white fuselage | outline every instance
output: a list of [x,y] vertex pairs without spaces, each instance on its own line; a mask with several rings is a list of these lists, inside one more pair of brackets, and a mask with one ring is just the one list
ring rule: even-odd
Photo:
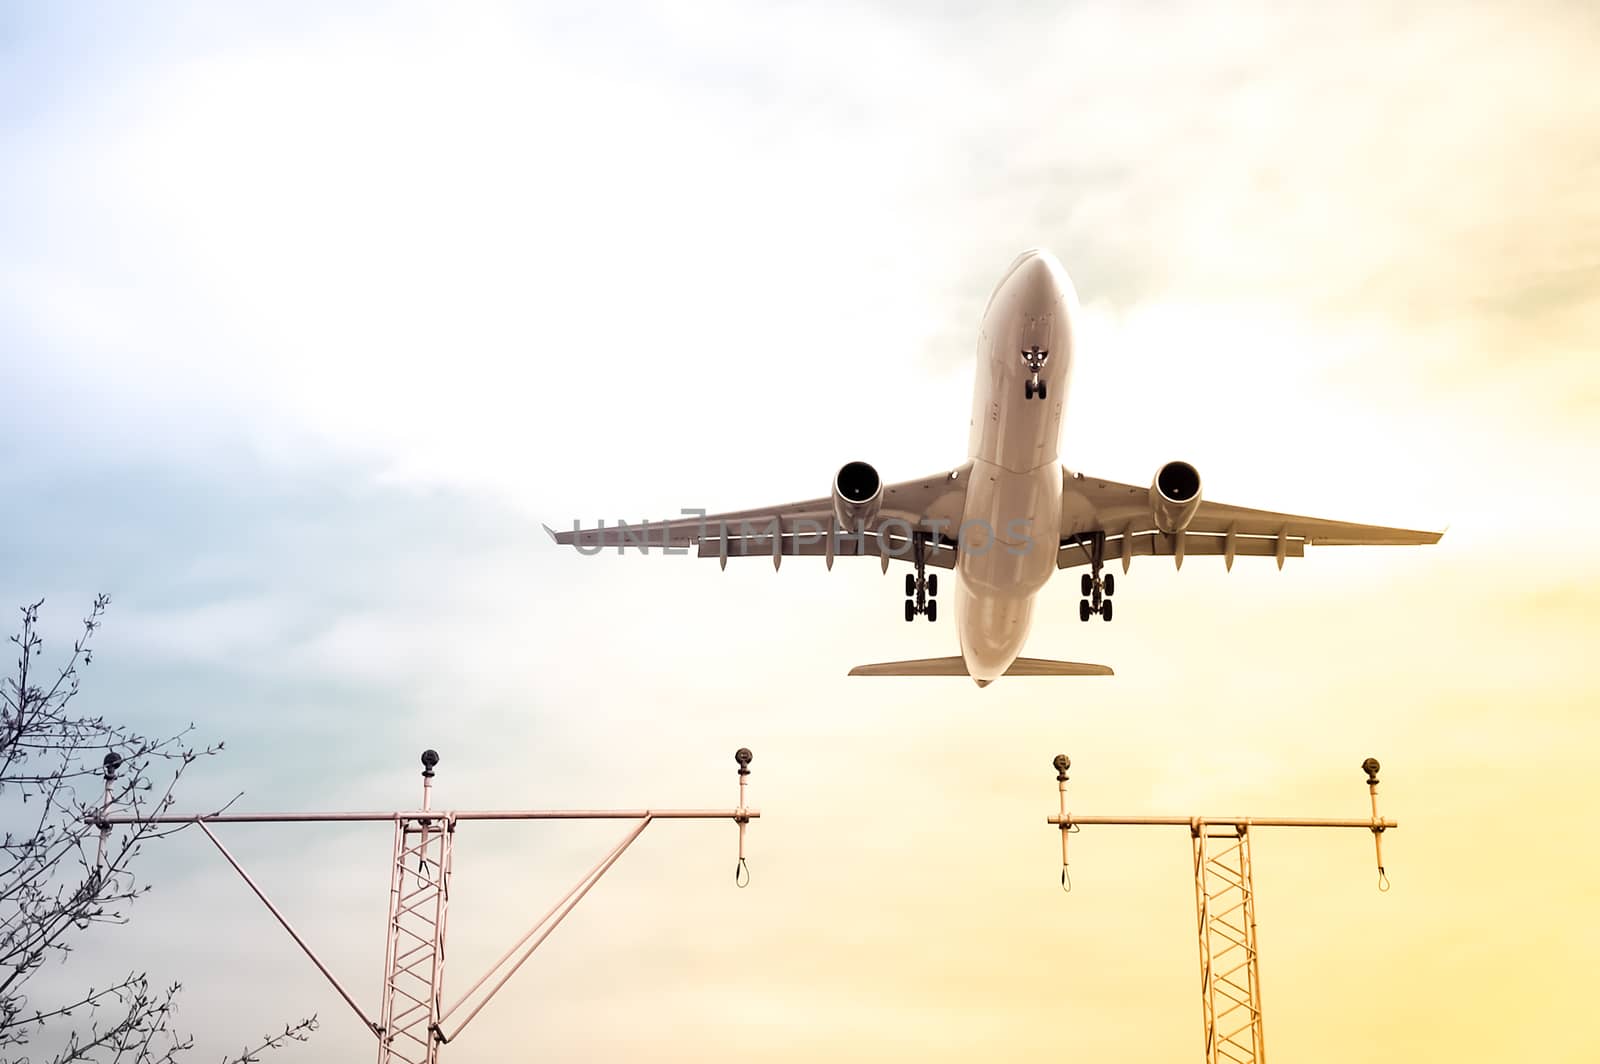
[[[984,314],[979,338],[969,450],[972,466],[967,488],[957,563],[956,618],[962,653],[969,674],[983,686],[1003,674],[1020,654],[1029,631],[1035,596],[1055,570],[1064,482],[1058,451],[1073,354],[1073,320],[1077,310],[1076,292],[1059,262],[1047,252],[1034,249],[1018,257],[998,285]],[[1036,377],[1045,384],[1045,398],[1027,395],[1034,374],[1022,353],[1036,349],[1049,352]]]

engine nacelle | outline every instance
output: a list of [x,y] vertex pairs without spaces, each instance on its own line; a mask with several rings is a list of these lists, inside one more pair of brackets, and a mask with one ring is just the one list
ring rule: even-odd
[[840,468],[835,478],[833,489],[833,506],[836,519],[842,529],[851,530],[871,522],[877,513],[883,499],[883,483],[875,468],[864,462],[849,462]]
[[1150,503],[1155,525],[1163,533],[1172,534],[1184,531],[1196,515],[1201,503],[1201,479],[1195,467],[1183,461],[1171,461],[1159,468],[1150,488]]

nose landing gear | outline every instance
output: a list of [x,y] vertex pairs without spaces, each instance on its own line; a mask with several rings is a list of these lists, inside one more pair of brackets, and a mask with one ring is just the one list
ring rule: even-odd
[[1033,344],[1030,348],[1024,349],[1020,352],[1023,361],[1030,373],[1030,379],[1025,382],[1024,396],[1027,401],[1036,397],[1041,400],[1047,399],[1046,382],[1040,379],[1040,372],[1048,359],[1049,351]]
[[1080,621],[1087,622],[1092,615],[1100,615],[1105,622],[1111,622],[1113,615],[1113,604],[1111,600],[1115,587],[1113,574],[1100,575],[1104,559],[1104,532],[1099,532],[1090,537],[1078,536],[1080,544],[1087,543],[1091,561],[1091,573],[1082,573],[1080,583],[1081,598],[1079,611]]
[[906,600],[904,606],[904,618],[909,623],[918,615],[925,615],[931,624],[937,620],[937,605],[935,598],[937,591],[937,574],[926,575],[925,546],[927,536],[923,533],[913,533],[913,559],[915,574],[906,574]]

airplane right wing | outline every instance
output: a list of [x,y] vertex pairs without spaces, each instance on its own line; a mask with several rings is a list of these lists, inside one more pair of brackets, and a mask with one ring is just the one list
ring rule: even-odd
[[1303,556],[1306,545],[1421,545],[1437,543],[1442,533],[1347,522],[1240,507],[1202,500],[1183,533],[1165,534],[1155,526],[1149,488],[1064,473],[1064,522],[1057,560],[1058,569],[1091,564],[1091,542],[1095,536],[1104,536],[1103,558],[1108,562],[1120,559],[1125,572],[1132,557],[1148,555],[1173,556],[1180,566],[1184,556],[1222,555],[1230,569],[1234,556],[1275,557],[1280,568],[1285,558]]
[[785,556],[824,556],[830,569],[835,557],[874,557],[886,571],[891,559],[912,560],[912,536],[919,533],[927,537],[924,557],[927,565],[953,569],[956,555],[956,533],[961,521],[970,464],[924,478],[885,485],[878,513],[860,529],[838,528],[831,496],[786,504],[713,514],[690,512],[682,518],[634,523],[622,522],[560,531],[544,526],[554,541],[591,555],[611,548],[619,553],[632,549],[644,554],[657,547],[664,553],[683,554],[693,550],[699,557],[716,557],[725,569],[728,558],[751,557],[770,558],[777,569]]

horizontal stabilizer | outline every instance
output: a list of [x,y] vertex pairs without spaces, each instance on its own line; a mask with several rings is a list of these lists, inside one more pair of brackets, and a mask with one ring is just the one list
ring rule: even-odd
[[[969,676],[963,657],[955,656],[861,665],[850,669],[849,676]],[[1113,676],[1113,669],[1104,665],[1020,657],[1005,672],[1005,676]]]

